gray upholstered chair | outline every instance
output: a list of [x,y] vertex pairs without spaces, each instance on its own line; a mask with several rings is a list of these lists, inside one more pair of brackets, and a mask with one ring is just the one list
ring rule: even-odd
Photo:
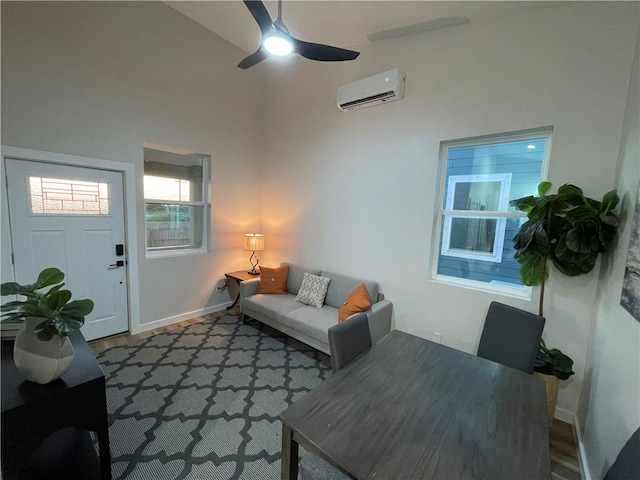
[[632,435],[622,448],[615,461],[606,474],[603,480],[628,480],[640,478],[640,427]]
[[350,317],[343,322],[333,326],[328,329],[328,333],[331,358],[331,363],[333,372],[337,371],[359,355],[370,348],[372,346],[367,314],[363,313],[359,313]]
[[[328,331],[332,370],[336,372],[372,346],[367,314],[360,313],[350,317],[343,322],[330,327]],[[322,459],[311,453],[307,453],[301,458],[299,467],[300,475],[300,480],[345,480],[349,478]]]
[[545,322],[544,317],[493,301],[490,306],[485,321],[477,354],[479,356],[527,373],[532,373]]

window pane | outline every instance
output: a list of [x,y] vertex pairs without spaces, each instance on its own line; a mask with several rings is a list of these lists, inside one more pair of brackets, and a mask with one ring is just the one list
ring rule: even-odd
[[146,204],[146,227],[147,249],[157,249],[181,247],[198,248],[202,247],[202,235],[203,207],[165,204]]
[[191,183],[187,180],[183,180],[175,178],[169,178],[146,175],[144,177],[144,195],[146,199],[173,201],[191,201]]
[[[511,184],[508,192],[506,208],[510,211],[517,211],[514,207],[508,207],[508,201],[536,193],[546,152],[547,136],[509,141],[493,142],[486,144],[458,146],[452,145],[447,149],[446,168],[446,175],[447,179],[453,176],[488,175],[508,173],[512,174]],[[448,192],[450,185],[446,183],[445,198],[448,198]]]
[[502,182],[462,182],[456,183],[455,188],[453,206],[453,210],[463,210],[484,211],[489,210],[496,211],[500,209],[500,197]]
[[29,177],[30,203],[31,214],[52,215],[109,215],[109,207],[108,184],[104,183],[73,180],[36,177]]
[[466,218],[451,218],[451,237],[449,245],[449,249],[454,249],[493,253],[496,233],[497,219]]
[[145,148],[144,153],[144,196],[146,200],[204,202],[203,177],[203,164],[205,160],[202,155],[185,155]]
[[[504,221],[506,233],[503,233],[505,240],[498,258],[494,262],[494,252],[487,248],[483,251],[477,250],[454,250],[464,245],[454,243],[455,247],[449,247],[448,253],[442,252],[438,258],[437,274],[450,277],[483,282],[487,284],[500,282],[507,285],[520,286],[519,265],[513,257],[514,250],[510,240],[521,223],[521,219],[486,219],[497,223],[497,230],[501,230],[499,222]],[[441,238],[444,246],[444,229]],[[451,237],[452,241],[456,239],[455,235]]]

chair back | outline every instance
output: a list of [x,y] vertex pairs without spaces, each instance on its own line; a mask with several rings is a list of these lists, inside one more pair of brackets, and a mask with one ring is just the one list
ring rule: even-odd
[[343,322],[333,326],[328,329],[329,344],[330,348],[332,370],[335,372],[343,367],[360,354],[369,349],[372,345],[367,315],[363,312],[350,317]]
[[482,332],[477,355],[479,356],[527,373],[532,373],[545,322],[544,317],[493,301],[490,305]]
[[621,480],[636,479],[640,478],[640,428],[638,428],[625,444],[618,455],[615,461],[606,474],[603,480]]

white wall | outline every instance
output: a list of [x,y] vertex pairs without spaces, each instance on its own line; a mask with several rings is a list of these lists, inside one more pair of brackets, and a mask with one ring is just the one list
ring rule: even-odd
[[[242,233],[260,228],[259,200],[247,187],[257,184],[262,78],[261,70],[245,72],[235,67],[237,62],[247,54],[160,2],[2,2],[2,144],[129,163],[135,165],[136,174],[128,188],[136,188],[137,201],[134,207],[139,232],[144,232],[144,206],[142,198],[143,142],[212,155],[212,251],[209,255],[145,260],[144,234],[132,248],[138,248],[140,286],[134,286],[132,294],[140,297],[140,318],[132,318],[133,331],[148,328],[159,320],[171,321],[202,309],[216,308],[230,300],[228,294],[214,294],[215,286],[226,271],[242,268],[247,262],[241,249]],[[7,263],[9,248],[6,233],[6,202],[2,204],[2,281],[10,279],[11,270]]]
[[[267,153],[262,163],[262,226],[270,244],[264,255],[267,265],[287,260],[379,281],[383,292],[394,304],[395,327],[431,339],[435,331],[443,333],[443,343],[468,351],[475,351],[489,303],[495,299],[536,312],[537,292],[530,303],[440,284],[430,281],[430,254],[440,141],[550,125],[555,127],[548,179],[557,186],[570,181],[582,187],[589,196],[599,197],[613,187],[621,127],[638,24],[636,3],[588,3],[576,4],[359,46],[362,53],[356,61],[332,64],[293,59],[286,68],[270,63],[268,112],[274,120],[269,130]],[[593,274],[569,280],[553,273],[547,288],[545,339],[574,358],[576,374],[562,385],[558,408],[575,413],[584,372],[586,350],[596,309],[597,273]],[[406,95],[402,101],[344,114],[334,106],[337,86],[396,66],[407,72]]]
[[616,179],[616,186],[624,203],[624,220],[611,257],[601,270],[598,296],[597,315],[593,332],[592,344],[585,375],[588,380],[581,394],[579,414],[591,478],[601,478],[614,461],[619,451],[630,436],[640,425],[640,323],[619,305],[625,268],[626,254],[630,237],[640,174],[640,36],[633,66],[623,127]]

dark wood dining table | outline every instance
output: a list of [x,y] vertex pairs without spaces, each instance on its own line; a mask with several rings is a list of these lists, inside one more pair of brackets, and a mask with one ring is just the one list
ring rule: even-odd
[[350,477],[356,479],[448,479],[535,480],[551,478],[546,403],[544,382],[539,378],[473,355],[399,331],[393,330],[369,350],[300,399],[280,415],[283,425],[282,448],[282,479],[297,479],[299,445],[319,456]]

